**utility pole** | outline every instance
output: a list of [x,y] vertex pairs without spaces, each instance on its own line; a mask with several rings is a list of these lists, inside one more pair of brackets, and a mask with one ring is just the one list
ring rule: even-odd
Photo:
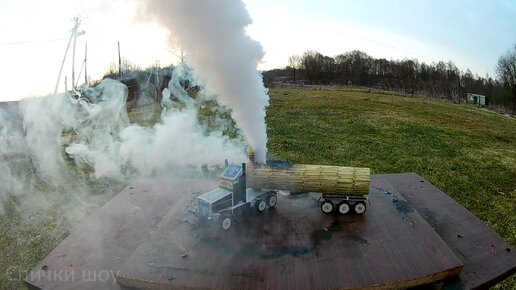
[[[74,37],[73,49],[72,64],[72,90],[75,90],[77,86],[79,81],[79,76],[77,79],[77,84],[75,81],[75,58],[76,46],[76,42],[77,36],[83,35],[86,32],[82,31],[78,31],[78,28],[80,24],[80,19],[77,17],[73,18],[76,22],[76,27]],[[81,70],[82,72],[82,68],[81,66]]]
[[118,50],[119,66],[119,76],[120,78],[122,74],[121,61],[120,46],[120,43],[118,40]]
[[72,86],[72,90],[75,89],[75,69],[74,71],[75,65],[75,61],[76,43],[77,33],[75,33],[74,38],[72,53]]
[[[82,75],[83,68],[85,68],[86,62],[86,57],[83,62],[82,61],[81,66],[79,71],[79,75],[77,76],[77,80],[75,84],[74,83],[74,88],[77,88],[79,83],[79,79],[81,78],[81,73]],[[85,70],[85,77],[87,76],[86,73],[87,73]]]
[[87,43],[86,41],[85,48],[85,56],[84,60],[85,74],[85,84],[88,84],[87,69]]
[[58,89],[62,72],[66,58],[71,42],[72,38],[77,35],[78,28],[80,24],[80,21],[78,17],[76,17],[73,19],[75,22],[74,26],[72,29],[71,33],[64,56],[61,67],[59,72],[57,81],[55,89],[54,94],[57,94]]

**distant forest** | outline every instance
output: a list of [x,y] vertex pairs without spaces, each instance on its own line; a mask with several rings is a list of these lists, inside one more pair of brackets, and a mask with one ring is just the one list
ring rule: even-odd
[[488,96],[490,105],[505,108],[511,111],[513,104],[510,89],[501,82],[487,75],[484,77],[475,75],[468,69],[464,71],[460,70],[452,61],[427,64],[416,59],[392,60],[374,58],[361,51],[355,50],[332,57],[326,56],[316,51],[307,51],[301,55],[294,55],[289,58],[289,64],[286,68],[267,71],[263,73],[266,86],[298,86],[313,85],[336,86],[358,86],[390,91],[448,99],[458,102],[465,102],[467,93],[474,93]]

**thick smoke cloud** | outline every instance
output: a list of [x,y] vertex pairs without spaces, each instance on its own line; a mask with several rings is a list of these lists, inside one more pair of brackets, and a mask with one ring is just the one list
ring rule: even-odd
[[[20,101],[15,107],[16,112],[8,115],[4,109],[0,110],[0,197],[0,216],[3,212],[3,205],[10,196],[27,196],[34,203],[36,185],[42,182],[53,188],[78,193],[72,202],[81,205],[80,196],[88,192],[81,187],[81,182],[86,183],[90,179],[106,178],[121,181],[131,178],[164,176],[175,177],[196,176],[202,172],[201,167],[214,168],[223,165],[225,157],[236,163],[246,160],[242,138],[229,139],[222,131],[229,120],[212,116],[218,125],[208,129],[200,120],[198,112],[204,101],[211,99],[211,94],[202,90],[197,93],[197,98],[190,98],[179,82],[186,80],[195,83],[192,75],[186,76],[184,67],[180,66],[174,70],[174,77],[163,93],[161,120],[151,128],[129,123],[126,105],[128,93],[126,85],[114,80],[105,79],[98,86],[82,88],[82,94],[75,97],[70,93]],[[44,208],[52,201],[44,200],[37,203]],[[85,180],[77,180],[77,173],[86,173]],[[64,204],[58,204],[62,208],[74,208]],[[56,204],[67,202],[55,200]],[[216,110],[225,110],[216,105]]]
[[[245,28],[251,21],[243,2],[230,0],[212,1],[156,1],[142,2],[146,18],[157,20],[172,32],[172,40],[184,50],[192,69],[182,66],[174,68],[172,80],[163,92],[161,117],[159,123],[149,128],[130,123],[126,105],[128,93],[127,87],[118,81],[106,79],[95,88],[83,87],[80,95],[74,97],[70,92],[52,96],[24,100],[16,104],[14,113],[8,110],[0,110],[0,213],[3,214],[3,203],[12,196],[27,196],[36,205],[31,193],[41,190],[45,193],[50,187],[60,191],[78,192],[77,196],[88,193],[88,189],[81,188],[80,182],[88,183],[90,179],[105,178],[119,180],[136,177],[169,176],[184,176],[185,172],[199,172],[202,165],[214,167],[222,165],[225,157],[236,163],[246,161],[245,141],[255,148],[257,162],[264,162],[266,153],[265,108],[268,104],[268,98],[256,66],[264,54],[259,43],[250,39],[245,33]],[[195,98],[191,98],[184,89],[181,80],[187,80],[200,89]],[[214,103],[215,97],[218,103],[211,109],[213,114],[200,116],[199,112],[206,101]],[[243,132],[237,130],[227,116],[228,112]],[[79,182],[77,172],[84,175],[85,180]],[[44,197],[39,203],[54,202]],[[235,138],[235,131],[246,136]],[[233,132],[231,140],[226,132]]]
[[266,146],[267,140],[265,120],[265,108],[268,104],[269,99],[260,76],[256,69],[257,64],[262,58],[264,53],[260,44],[246,35],[245,30],[246,26],[251,24],[251,19],[242,1],[234,0],[141,0],[142,11],[141,15],[146,19],[158,22],[170,31],[172,44],[176,45],[184,51],[197,76],[205,83],[207,89],[216,94],[221,104],[232,109],[232,117],[243,131],[248,142],[256,150],[255,161],[264,163],[266,158]]
[[[175,100],[170,99],[171,95],[165,90],[162,103],[173,105],[164,108],[160,122],[152,127],[144,127],[137,124],[129,124],[126,109],[127,88],[119,82],[110,80],[106,80],[96,89],[102,91],[102,100],[96,104],[85,104],[86,120],[74,126],[77,138],[66,148],[66,152],[77,161],[85,163],[93,167],[95,177],[107,177],[119,179],[135,176],[152,176],[175,175],[179,172],[184,172],[185,168],[198,169],[203,165],[214,166],[222,164],[224,158],[234,158],[235,162],[243,160],[243,153],[241,147],[217,132],[207,132],[198,121],[197,111],[200,106],[199,100],[195,100],[189,97],[184,90],[176,92],[173,96]],[[171,82],[170,86],[178,87],[176,83],[182,78],[177,75]]]

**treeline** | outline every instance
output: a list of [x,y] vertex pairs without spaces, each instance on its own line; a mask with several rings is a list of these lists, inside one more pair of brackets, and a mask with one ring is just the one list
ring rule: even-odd
[[392,60],[374,58],[361,51],[355,50],[332,57],[326,56],[316,51],[307,51],[301,55],[294,55],[289,58],[289,65],[285,68],[264,72],[264,81],[269,87],[275,84],[308,85],[316,85],[363,86],[378,89],[449,99],[459,102],[465,101],[467,92],[489,96],[490,104],[511,108],[512,102],[511,98],[507,96],[506,88],[501,83],[487,75],[483,77],[473,74],[469,69],[462,71],[452,61],[427,64],[416,59]]

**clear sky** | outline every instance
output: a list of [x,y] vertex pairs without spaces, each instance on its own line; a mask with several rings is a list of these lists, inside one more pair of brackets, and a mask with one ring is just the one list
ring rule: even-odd
[[[266,54],[258,69],[267,69],[287,66],[288,55],[299,54],[311,48],[331,57],[354,49],[362,50],[372,56],[390,59],[416,58],[427,63],[440,60],[455,62],[461,70],[468,68],[480,76],[494,75],[494,67],[499,56],[509,49],[516,41],[516,0],[354,0],[244,0],[254,22],[247,30],[250,36],[262,43]],[[168,33],[155,24],[135,21],[136,5],[130,0],[48,0],[44,1],[28,0],[0,0],[0,101],[14,100],[26,97],[43,95],[53,92],[72,26],[72,17],[77,16],[82,19],[81,29],[86,33],[77,39],[76,62],[76,74],[79,74],[84,55],[84,45],[88,42],[88,74],[92,79],[100,78],[112,63],[118,62],[117,41],[121,41],[121,56],[145,68],[157,62],[165,65],[177,60],[167,44]],[[60,91],[64,91],[64,75],[71,83],[71,49],[61,80]],[[80,82],[85,79],[82,71]]]

